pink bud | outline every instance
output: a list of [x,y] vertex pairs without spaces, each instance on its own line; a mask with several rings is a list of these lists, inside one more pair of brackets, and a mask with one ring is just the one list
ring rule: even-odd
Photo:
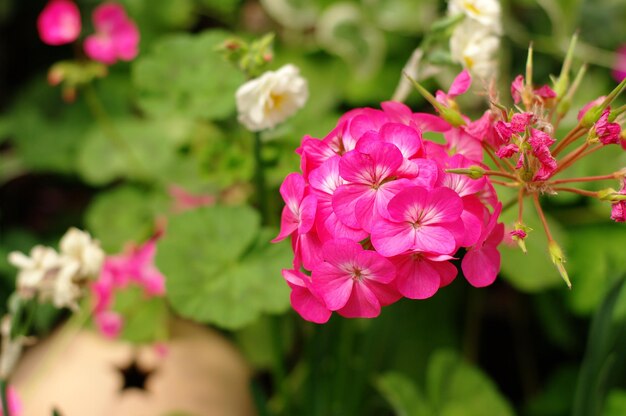
[[77,39],[81,30],[81,22],[79,10],[75,3],[69,0],[51,0],[45,7],[38,17],[37,25],[40,37],[45,44],[56,46],[71,43]]

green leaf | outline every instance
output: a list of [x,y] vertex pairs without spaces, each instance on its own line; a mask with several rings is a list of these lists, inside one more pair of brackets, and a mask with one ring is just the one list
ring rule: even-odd
[[574,399],[574,409],[573,416],[601,416],[607,397],[611,389],[620,385],[626,376],[626,355],[622,352],[626,351],[626,288],[623,277],[611,287],[593,318],[589,334],[587,347],[579,375],[576,393]]
[[509,416],[514,414],[510,405],[500,393],[494,383],[478,369],[466,363],[455,353],[451,351],[437,351],[430,359],[427,375],[427,391],[436,414],[440,416],[479,416],[488,415]]
[[567,298],[570,309],[579,314],[591,314],[601,302],[605,294],[615,282],[617,278],[616,270],[626,270],[626,252],[623,247],[624,231],[614,224],[607,224],[576,228],[570,231],[570,243],[568,248],[569,268],[574,289]]
[[87,227],[94,237],[98,239],[106,252],[113,253],[121,251],[125,244],[130,241],[139,242],[145,240],[152,232],[156,218],[159,213],[165,213],[167,206],[165,196],[152,193],[130,185],[124,185],[97,195],[89,207],[86,214],[86,221]]
[[161,38],[153,47],[150,52],[134,62],[132,71],[133,81],[139,93],[139,104],[144,111],[155,116],[177,114],[208,119],[224,119],[232,115],[235,109],[235,91],[244,81],[243,74],[225,61],[215,48],[229,37],[228,33],[221,31],[208,31],[198,35],[174,35]]
[[290,252],[286,245],[270,245],[269,240],[276,232],[259,228],[259,214],[249,206],[212,206],[188,212],[171,218],[167,232],[160,242],[157,257],[157,265],[167,278],[167,291],[169,300],[176,311],[185,317],[231,329],[241,328],[257,319],[262,312],[276,313],[284,311],[288,306],[288,287],[280,276],[280,268],[289,264]]
[[99,126],[95,128],[88,134],[80,152],[78,162],[78,168],[83,178],[89,183],[95,185],[102,185],[122,177],[157,180],[166,181],[165,174],[170,166],[174,164],[177,146],[184,138],[187,133],[189,124],[177,118],[156,120],[142,119],[129,119],[113,120],[111,129],[105,131]]
[[622,416],[626,414],[626,390],[616,389],[610,392],[608,396],[606,406],[603,413],[603,416]]
[[424,396],[416,384],[408,377],[400,373],[394,372],[389,372],[377,378],[376,382],[376,386],[378,390],[392,406],[396,416],[429,416],[433,414],[432,410]]

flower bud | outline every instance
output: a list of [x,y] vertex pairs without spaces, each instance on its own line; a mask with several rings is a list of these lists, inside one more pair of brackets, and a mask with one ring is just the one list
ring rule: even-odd
[[553,240],[548,243],[548,248],[552,262],[557,268],[561,276],[567,285],[570,290],[572,286],[569,279],[567,271],[564,266],[565,261],[565,257],[562,250],[558,244]]

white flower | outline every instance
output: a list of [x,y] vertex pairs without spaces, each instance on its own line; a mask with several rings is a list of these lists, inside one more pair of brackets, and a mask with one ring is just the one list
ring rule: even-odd
[[450,39],[450,47],[451,55],[453,60],[460,63],[473,74],[483,79],[487,79],[495,75],[497,71],[497,63],[496,54],[500,44],[500,38],[487,28],[476,22],[469,20],[463,22],[456,27]]
[[100,247],[98,242],[92,239],[89,233],[80,230],[76,228],[70,228],[61,239],[60,244],[61,254],[69,257],[77,261],[79,265],[78,278],[93,278],[99,275],[105,256],[104,252]]
[[450,15],[453,15],[461,13],[465,14],[468,18],[475,21],[497,33],[500,33],[501,29],[500,17],[501,13],[501,9],[499,0],[450,0],[448,6],[448,11]]
[[300,76],[298,68],[291,64],[287,64],[276,71],[268,71],[259,77],[243,84],[236,92],[236,99],[239,121],[247,128],[252,131],[259,131],[274,127],[292,115],[305,104],[308,98],[308,88],[307,81]]
[[46,279],[53,278],[61,264],[61,259],[58,253],[52,248],[39,245],[31,248],[30,257],[20,252],[11,252],[8,257],[8,261],[19,269],[16,286],[18,291],[23,298],[32,298],[37,292],[39,288]]

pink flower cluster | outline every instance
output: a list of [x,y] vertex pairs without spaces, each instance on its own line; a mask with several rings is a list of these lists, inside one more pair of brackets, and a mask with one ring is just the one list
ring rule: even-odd
[[[140,37],[136,24],[127,15],[122,5],[115,3],[105,3],[95,8],[92,16],[95,33],[86,38],[84,44],[84,51],[89,58],[111,66],[119,60],[130,61],[137,56]],[[73,42],[78,39],[81,29],[81,22],[80,11],[74,2],[70,0],[50,0],[38,17],[38,31],[43,42],[50,45],[61,45]]]
[[92,286],[92,291],[95,301],[94,310],[95,322],[101,333],[108,338],[117,338],[123,326],[123,319],[121,315],[111,309],[114,301],[115,293],[133,283],[142,287],[146,297],[163,296],[165,292],[165,278],[154,265],[154,259],[156,252],[157,235],[141,246],[132,248],[126,253],[113,256],[108,256],[105,260],[99,279]]
[[[319,323],[326,322],[334,310],[344,317],[376,317],[384,307],[402,298],[426,299],[455,279],[458,270],[451,262],[461,247],[467,250],[461,264],[466,279],[477,288],[494,282],[500,267],[500,256],[496,246],[503,240],[504,226],[497,222],[501,207],[487,178],[474,179],[444,170],[480,165],[482,161],[481,141],[490,125],[481,120],[456,128],[434,115],[413,112],[405,105],[395,102],[383,102],[381,110],[362,108],[350,111],[341,117],[336,127],[322,140],[305,136],[299,149],[302,173],[290,173],[279,188],[286,205],[282,214],[280,233],[274,242],[290,237],[295,254],[293,268],[282,272],[292,290],[291,297],[292,306],[305,319]],[[437,94],[442,101],[464,92],[469,85],[469,76],[463,72],[448,93]],[[442,132],[447,143],[438,144],[424,138],[422,132]]]

